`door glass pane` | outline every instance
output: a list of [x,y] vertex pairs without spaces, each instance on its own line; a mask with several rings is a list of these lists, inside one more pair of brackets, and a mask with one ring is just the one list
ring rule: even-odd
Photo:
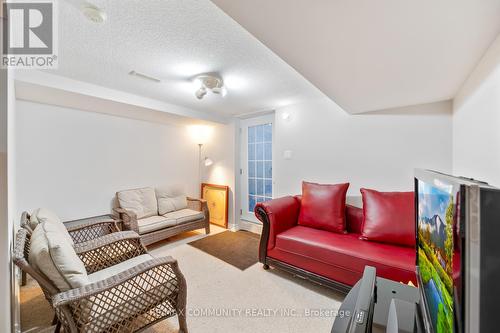
[[255,195],[256,193],[256,183],[255,178],[249,178],[248,191],[250,196],[251,195]]
[[265,124],[248,127],[248,208],[248,212],[252,213],[257,203],[266,201],[272,199],[272,193],[273,189],[272,184],[272,124]]

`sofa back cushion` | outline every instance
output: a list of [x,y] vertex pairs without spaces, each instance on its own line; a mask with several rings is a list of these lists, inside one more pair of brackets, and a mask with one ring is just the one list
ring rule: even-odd
[[346,205],[346,228],[349,233],[360,234],[361,234],[362,230],[363,218],[363,209],[361,208],[350,205]]
[[39,208],[34,210],[30,216],[29,224],[31,229],[35,230],[37,226],[45,222],[49,223],[57,229],[61,236],[65,238],[72,246],[74,246],[74,242],[72,238],[67,230],[65,226],[57,215],[51,211],[45,208]]
[[163,187],[155,189],[156,195],[158,202],[158,207],[159,215],[163,215],[177,210],[186,209],[188,205],[186,195],[183,190],[179,187]]
[[415,229],[414,192],[380,192],[375,190],[365,189],[361,189],[363,204],[363,222],[361,238],[367,240],[401,245],[406,246],[415,246]]
[[340,233],[346,233],[345,210],[346,193],[350,183],[331,185],[327,185],[305,182],[302,183],[302,192],[301,205],[298,222],[299,225]]
[[39,224],[32,234],[30,241],[30,245],[29,262],[34,268],[42,273],[61,291],[63,291],[83,286],[89,283],[87,273],[83,263],[76,253],[72,245],[68,243],[65,237],[61,237],[60,231],[55,224],[46,221]]
[[144,218],[152,216],[158,215],[158,207],[154,189],[149,187],[144,188],[134,189],[121,191],[117,193],[117,197],[120,207],[124,209],[128,210],[136,214],[138,219]]

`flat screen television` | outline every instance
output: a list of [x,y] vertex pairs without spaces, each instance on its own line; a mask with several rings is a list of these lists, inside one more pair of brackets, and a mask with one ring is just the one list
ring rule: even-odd
[[420,296],[419,308],[426,332],[487,332],[497,327],[495,305],[500,297],[500,190],[487,184],[470,179],[452,176],[428,170],[416,170],[415,175],[416,224],[417,250],[416,262]]

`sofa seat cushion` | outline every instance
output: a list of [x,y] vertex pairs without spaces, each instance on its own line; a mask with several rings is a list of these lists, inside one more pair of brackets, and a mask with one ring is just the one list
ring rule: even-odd
[[[275,248],[280,251],[293,254],[322,264],[342,269],[353,273],[353,277],[343,281],[335,276],[329,277],[352,286],[362,275],[365,265],[374,266],[377,270],[377,275],[386,278],[401,282],[415,281],[415,249],[388,244],[365,241],[359,239],[359,234],[339,234],[301,226],[297,226],[277,235]],[[313,272],[324,276],[328,268],[323,271]]]
[[72,245],[61,234],[56,224],[45,221],[37,226],[33,233],[30,240],[30,245],[29,262],[35,269],[42,273],[61,291],[65,291],[73,288],[77,288],[88,284],[88,276],[84,265],[76,253]]
[[143,234],[155,231],[176,225],[177,223],[176,219],[166,217],[162,216],[152,216],[142,219],[138,219],[138,224],[139,234]]
[[158,207],[154,189],[148,187],[146,188],[134,189],[117,192],[117,196],[120,207],[135,213],[138,219],[146,218],[152,216],[158,215]]
[[204,219],[204,214],[203,212],[190,209],[185,208],[187,209],[183,209],[171,212],[163,215],[166,218],[171,219],[175,219],[177,223],[177,224],[181,224],[198,220],[203,219]]
[[123,272],[149,260],[154,258],[149,254],[144,254],[139,256],[129,259],[118,264],[101,270],[88,275],[89,282],[92,283],[103,280]]

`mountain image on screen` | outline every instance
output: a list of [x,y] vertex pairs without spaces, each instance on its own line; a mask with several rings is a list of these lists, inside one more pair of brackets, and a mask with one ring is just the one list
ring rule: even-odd
[[446,239],[445,230],[445,224],[442,219],[438,215],[434,215],[432,218],[422,217],[422,224],[424,229],[426,228],[430,231],[431,242],[437,245],[438,247],[443,248],[445,247],[444,240]]
[[455,203],[453,195],[441,189],[420,181],[418,187],[418,258],[419,272],[422,280],[425,297],[434,329],[437,333],[446,332],[453,332],[453,281],[452,277],[453,249],[453,226]]

